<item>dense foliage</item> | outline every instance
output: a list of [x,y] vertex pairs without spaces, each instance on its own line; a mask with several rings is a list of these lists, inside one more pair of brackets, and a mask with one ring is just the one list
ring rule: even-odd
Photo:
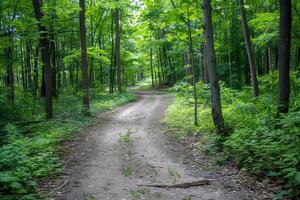
[[[31,123],[26,120],[27,118],[32,119],[32,113],[40,113],[39,109],[32,105],[32,102],[28,100],[28,104],[25,103],[24,99],[20,99],[21,103],[10,107],[4,106],[1,107],[1,113],[6,112],[5,119],[9,121],[10,116],[24,123],[9,122],[2,128],[0,133],[1,137],[0,156],[0,189],[1,199],[37,199],[36,190],[39,181],[57,176],[61,170],[61,163],[57,153],[61,150],[61,143],[66,140],[71,140],[76,138],[76,134],[85,128],[93,124],[94,119],[93,117],[96,113],[107,110],[119,105],[135,100],[135,96],[131,94],[113,94],[97,93],[94,97],[91,106],[91,112],[87,114],[82,112],[81,103],[78,97],[74,96],[63,96],[55,102],[55,110],[58,115],[55,120],[49,121],[38,121]],[[39,116],[34,117],[39,118]]]
[[[299,186],[299,80],[298,76],[300,64],[300,0],[240,0],[236,1],[218,0],[58,0],[0,0],[0,182],[0,194],[12,199],[20,199],[22,195],[31,194],[36,186],[36,180],[50,176],[52,172],[59,172],[59,160],[56,154],[60,141],[73,137],[72,133],[89,124],[89,119],[85,116],[130,101],[132,97],[121,93],[126,91],[126,86],[131,86],[141,81],[148,81],[154,89],[172,85],[179,97],[170,108],[165,121],[181,136],[196,134],[214,135],[215,140],[228,156],[240,166],[257,175],[266,175],[285,181],[285,190],[289,195],[297,195]],[[79,101],[82,96],[83,102]]]
[[175,103],[168,110],[165,118],[165,122],[178,137],[185,137],[191,134],[198,136],[204,135],[205,141],[212,145],[205,146],[205,150],[215,154],[216,152],[221,151],[220,145],[223,146],[226,158],[227,159],[236,161],[238,166],[258,176],[269,176],[275,181],[284,180],[284,186],[280,194],[289,195],[299,195],[300,177],[300,130],[299,126],[300,114],[299,94],[300,86],[300,81],[296,74],[293,74],[292,87],[294,92],[292,96],[291,109],[288,115],[284,115],[278,116],[276,108],[277,101],[274,97],[277,92],[278,73],[264,76],[259,79],[261,95],[257,98],[253,98],[249,88],[244,88],[240,90],[231,89],[222,85],[222,100],[224,119],[226,124],[228,135],[224,136],[219,136],[215,134],[214,127],[210,114],[210,94],[207,85],[202,83],[198,83],[197,87],[200,92],[198,102],[200,106],[199,111],[199,126],[194,126],[193,121],[193,100],[191,95],[186,95],[191,92],[191,88],[182,83],[177,84],[171,89],[178,93]]

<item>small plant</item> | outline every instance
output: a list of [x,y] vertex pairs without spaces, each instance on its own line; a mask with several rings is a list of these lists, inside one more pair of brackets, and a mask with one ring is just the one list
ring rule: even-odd
[[127,177],[132,175],[132,168],[129,166],[124,166],[122,170],[122,175]]
[[135,190],[130,190],[129,192],[133,199],[136,200],[140,199],[144,199],[146,194],[150,192],[149,191],[145,189],[141,189],[134,191]]
[[133,132],[132,129],[128,128],[130,129],[127,129],[125,134],[120,134],[119,137],[119,141],[122,142],[130,142],[130,136]]
[[177,179],[177,178],[181,178],[181,175],[176,169],[168,168],[169,177],[172,178],[172,182],[175,183],[176,183]]

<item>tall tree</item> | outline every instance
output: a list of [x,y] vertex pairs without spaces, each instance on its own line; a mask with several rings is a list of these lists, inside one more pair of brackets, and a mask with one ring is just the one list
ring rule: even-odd
[[116,41],[115,45],[116,45],[115,49],[116,57],[116,68],[117,82],[118,92],[121,93],[122,93],[122,87],[121,70],[122,72],[121,66],[121,62],[120,47],[121,49],[120,42],[120,12],[119,8],[116,8],[115,13],[115,21],[116,37]]
[[214,42],[212,26],[211,5],[211,1],[209,0],[203,0],[202,3],[203,12],[204,28],[206,47],[207,64],[208,68],[209,80],[211,90],[212,110],[212,115],[214,124],[216,127],[219,133],[224,133],[225,130],[224,123],[221,106],[220,89],[217,74],[216,57],[214,45]]
[[248,60],[250,68],[251,77],[253,90],[253,94],[256,98],[259,94],[259,91],[258,86],[256,68],[252,47],[250,39],[250,36],[249,29],[247,21],[245,8],[244,4],[244,0],[240,0],[240,12],[243,26],[244,38],[248,56]]
[[86,110],[87,109],[89,108],[89,89],[88,70],[87,52],[86,41],[86,34],[85,15],[85,0],[80,0],[80,15],[79,19],[80,23],[80,31],[81,51],[81,55],[82,75],[82,80],[83,100],[83,104]]
[[188,24],[188,49],[189,47],[188,56],[188,63],[190,66],[188,67],[191,67],[193,91],[194,105],[194,123],[197,127],[198,125],[198,108],[197,95],[196,84],[195,69],[194,62],[194,58],[193,53],[194,55],[193,48],[192,33],[190,20],[188,16],[188,21],[187,26]]
[[290,89],[290,52],[291,30],[291,0],[280,0],[280,17],[279,40],[278,57],[279,79],[279,93],[278,112],[283,113],[287,113],[288,111],[289,106],[288,105],[289,101]]
[[151,79],[151,83],[153,89],[154,87],[154,77],[153,73],[154,75],[153,68],[153,51],[151,46],[150,49],[150,56],[149,54],[150,58],[150,65]]
[[13,55],[12,48],[11,44],[13,39],[11,38],[13,37],[9,36],[9,46],[5,48],[5,54],[7,62],[6,75],[6,81],[5,81],[7,89],[8,89],[8,100],[12,102],[14,101],[14,81],[13,64]]
[[39,41],[41,49],[42,58],[42,62],[44,66],[45,86],[45,106],[46,118],[48,119],[52,119],[53,117],[52,92],[52,73],[50,61],[50,56],[49,52],[50,44],[48,34],[48,32],[46,28],[42,23],[41,21],[43,17],[43,13],[41,11],[42,4],[42,0],[33,0],[33,6],[35,14],[35,17],[38,22],[38,28],[40,36],[40,40]]

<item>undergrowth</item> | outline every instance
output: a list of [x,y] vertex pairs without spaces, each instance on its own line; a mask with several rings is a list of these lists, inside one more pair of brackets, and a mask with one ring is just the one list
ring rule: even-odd
[[300,196],[300,97],[299,93],[300,87],[300,81],[295,74],[292,74],[290,112],[285,115],[277,116],[276,107],[278,75],[276,73],[259,78],[261,95],[257,98],[252,98],[251,88],[243,88],[243,90],[233,90],[221,83],[221,95],[223,112],[224,118],[228,132],[228,136],[218,136],[215,132],[211,116],[210,95],[209,86],[202,83],[197,84],[198,99],[199,109],[198,113],[199,119],[199,127],[193,125],[193,107],[192,88],[184,83],[177,83],[171,90],[177,92],[177,99],[169,108],[164,120],[165,122],[175,135],[181,138],[191,135],[201,136],[209,144],[204,150],[214,155],[219,151],[223,151],[224,159],[230,160],[234,160],[238,166],[261,178],[266,177],[270,177],[274,182],[283,183],[282,191],[277,194],[278,199],[285,197]]
[[94,116],[98,113],[126,103],[135,100],[134,94],[115,94],[95,93],[91,105],[90,113],[82,112],[81,97],[66,94],[55,100],[54,107],[55,118],[50,121],[43,121],[43,114],[37,114],[42,112],[43,104],[41,99],[32,100],[31,96],[18,96],[13,106],[2,104],[3,98],[0,97],[0,115],[1,119],[0,140],[0,200],[32,200],[41,198],[36,191],[39,181],[60,175],[61,169],[61,163],[58,154],[61,148],[61,141],[74,139],[76,133],[93,124]]

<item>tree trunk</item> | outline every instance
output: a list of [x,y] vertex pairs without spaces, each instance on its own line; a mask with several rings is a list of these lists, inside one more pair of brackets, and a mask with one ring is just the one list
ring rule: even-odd
[[189,52],[188,61],[191,68],[192,76],[193,93],[194,103],[194,122],[195,126],[198,126],[198,110],[197,97],[196,82],[194,62],[193,51],[192,35],[190,21],[188,23],[188,38],[189,44],[188,42]]
[[272,50],[271,47],[268,47],[268,61],[269,69],[269,73],[272,74],[273,68],[272,54]]
[[203,52],[202,54],[202,50],[203,50],[201,43],[199,45],[199,70],[200,80],[204,82],[205,78],[204,80],[204,72],[205,74],[204,69],[204,65],[202,57]]
[[208,62],[207,49],[206,44],[204,44],[204,62],[203,60],[204,64],[204,68],[203,66],[204,70],[204,83],[207,84],[209,83],[208,67]]
[[221,104],[220,89],[217,74],[216,58],[214,46],[214,41],[212,27],[211,6],[211,1],[209,0],[203,0],[203,6],[202,4],[203,10],[204,28],[206,47],[207,59],[209,78],[209,79],[211,91],[212,98],[211,96],[212,104],[212,114],[214,125],[216,126],[218,133],[223,134],[225,130],[223,117],[222,114]]
[[38,70],[38,66],[39,50],[39,43],[35,50],[34,57],[34,95],[37,96],[38,94],[38,73],[39,75]]
[[33,88],[32,77],[31,62],[31,58],[30,54],[31,50],[31,45],[32,45],[31,41],[30,41],[26,43],[26,62],[27,74],[28,86],[31,92],[33,93]]
[[115,60],[114,57],[115,57],[114,50],[114,38],[113,34],[114,34],[113,30],[114,20],[114,15],[112,11],[111,26],[111,57],[110,74],[110,82],[109,87],[110,85],[109,92],[112,93],[114,92],[114,84],[115,80],[114,69],[115,65],[113,64],[115,63],[114,60]]
[[86,34],[85,15],[85,0],[80,0],[80,9],[81,7],[80,14],[80,33],[81,51],[81,55],[82,75],[82,80],[83,100],[83,105],[87,110],[89,107],[89,89],[88,70],[87,52],[86,41]]
[[9,101],[13,102],[14,100],[14,82],[13,65],[13,59],[12,48],[11,43],[9,46],[5,48],[5,54],[7,61],[6,79],[6,86],[8,90],[8,95],[7,97]]
[[151,47],[150,50],[150,63],[151,77],[152,88],[154,88],[154,84],[153,69],[153,52]]
[[51,62],[52,74],[52,90],[53,96],[57,97],[57,86],[56,81],[57,81],[56,77],[57,73],[57,61],[56,63],[57,58],[56,51],[55,38],[56,40],[54,33],[51,33],[50,38],[51,38],[50,47]]
[[290,52],[291,30],[291,0],[280,0],[280,22],[279,39],[278,58],[279,80],[279,93],[278,112],[281,113],[287,113],[288,111],[289,106],[288,105],[289,101],[290,89]]
[[45,79],[45,103],[46,119],[52,119],[53,115],[52,102],[52,74],[50,61],[49,48],[49,42],[48,33],[46,29],[46,27],[41,24],[41,19],[43,18],[43,14],[41,11],[41,7],[42,1],[40,0],[33,0],[33,4],[35,15],[35,17],[39,23],[38,26],[39,31],[40,35],[40,43],[42,58],[45,74],[44,73]]
[[248,58],[250,69],[252,83],[253,89],[253,94],[256,98],[259,94],[257,78],[256,68],[254,60],[253,52],[251,43],[250,38],[249,30],[248,26],[244,4],[244,0],[240,0],[240,10],[243,27],[244,36],[246,48],[247,50]]
[[121,69],[121,64],[120,45],[120,10],[118,9],[116,9],[115,14],[115,22],[116,36],[116,40],[115,45],[116,45],[115,49],[116,57],[116,66],[117,84],[118,92],[121,93],[122,93],[122,88]]

